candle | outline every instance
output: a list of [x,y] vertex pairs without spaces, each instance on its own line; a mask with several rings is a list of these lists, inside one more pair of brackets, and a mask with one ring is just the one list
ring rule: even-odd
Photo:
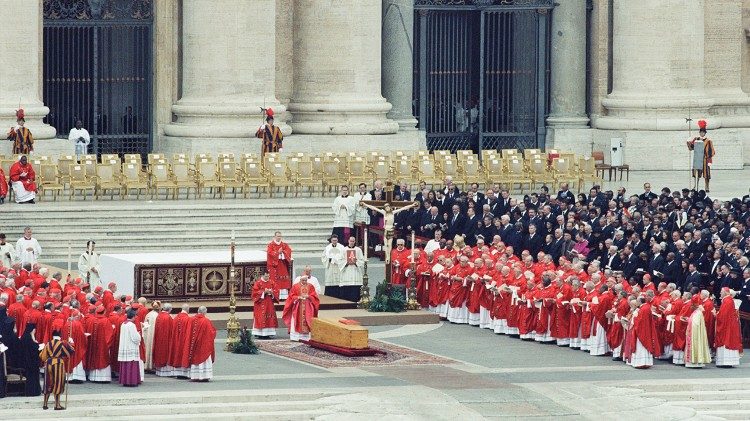
[[68,257],[67,266],[68,274],[72,273],[71,272],[71,268],[72,250],[72,243],[69,239],[68,244]]
[[368,256],[368,227],[369,226],[365,225],[364,234],[364,241],[363,245],[364,251],[364,259],[367,260]]
[[415,231],[412,231],[411,242],[411,263],[414,263],[415,261],[414,255],[415,247]]
[[231,232],[231,241],[234,242],[235,240],[235,232],[234,228]]

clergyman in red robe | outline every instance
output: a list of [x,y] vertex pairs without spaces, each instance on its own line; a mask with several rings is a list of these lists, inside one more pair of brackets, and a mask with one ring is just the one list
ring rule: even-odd
[[739,366],[740,360],[740,353],[743,351],[740,323],[734,300],[729,288],[725,287],[720,291],[721,303],[719,310],[716,315],[716,323],[714,339],[714,343],[716,350],[716,366],[721,367],[734,367]]
[[209,380],[213,377],[213,364],[215,360],[215,344],[216,330],[210,320],[206,318],[207,309],[204,305],[198,308],[198,312],[190,321],[189,333],[187,337],[189,341],[187,355],[183,355],[183,359],[187,357],[189,368],[188,376],[190,380],[201,381],[205,382]]
[[317,318],[320,302],[318,296],[314,287],[303,277],[300,281],[293,286],[286,302],[282,317],[288,329],[291,341],[309,340],[312,323],[312,319]]
[[271,280],[268,273],[264,273],[253,285],[252,291],[253,309],[253,322],[252,335],[260,337],[272,337],[276,335],[276,330],[278,323],[275,308],[275,303],[278,303],[279,291],[273,280]]
[[271,280],[273,280],[276,286],[280,291],[280,299],[285,299],[289,290],[292,286],[291,275],[292,261],[293,263],[292,251],[289,245],[282,241],[282,237],[280,232],[276,231],[272,240],[267,247],[267,269]]
[[110,346],[113,334],[113,327],[106,315],[104,305],[99,305],[96,309],[95,314],[90,323],[89,331],[90,335],[87,341],[87,349],[85,359],[85,366],[89,381],[96,382],[111,382],[110,355]]
[[170,314],[172,310],[172,305],[166,302],[157,316],[154,331],[154,337],[152,353],[152,365],[157,376],[164,377],[169,377],[173,375],[173,368],[170,364],[170,355],[173,344],[173,336],[172,334],[174,322]]

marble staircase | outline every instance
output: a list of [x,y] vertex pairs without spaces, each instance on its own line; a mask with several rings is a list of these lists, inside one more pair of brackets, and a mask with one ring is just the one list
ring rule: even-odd
[[332,199],[273,199],[162,201],[69,202],[64,200],[57,202],[43,202],[33,205],[6,204],[1,207],[5,222],[2,229],[10,243],[21,237],[24,226],[30,226],[43,248],[41,262],[61,264],[68,262],[68,248],[71,243],[74,269],[79,255],[88,240],[93,239],[100,253],[138,253],[152,251],[220,250],[227,248],[231,232],[235,230],[238,249],[264,250],[276,230],[281,231],[297,257],[317,257],[321,252],[331,231],[332,219],[330,204]]

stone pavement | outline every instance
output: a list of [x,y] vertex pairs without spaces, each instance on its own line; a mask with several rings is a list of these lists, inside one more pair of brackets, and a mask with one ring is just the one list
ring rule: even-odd
[[[431,325],[384,326],[370,328],[371,338],[451,359],[450,363],[435,365],[398,365],[324,368],[265,353],[255,356],[234,355],[223,352],[224,332],[217,339],[217,361],[214,380],[206,384],[151,376],[138,388],[93,384],[72,385],[70,391],[70,410],[63,412],[41,411],[41,398],[8,398],[0,400],[0,419],[46,419],[60,417],[115,420],[133,418],[135,413],[154,419],[195,419],[350,420],[355,418],[363,420],[475,420],[492,418],[622,420],[647,418],[676,420],[701,419],[750,419],[750,363],[744,357],[742,366],[734,369],[719,369],[712,366],[694,371],[659,361],[650,370],[637,370],[605,357],[593,357],[580,351],[512,339],[470,326],[442,323]],[[279,338],[287,336],[280,330]]]

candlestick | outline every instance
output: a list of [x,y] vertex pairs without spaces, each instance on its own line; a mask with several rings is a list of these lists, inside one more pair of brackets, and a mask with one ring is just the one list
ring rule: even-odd
[[369,226],[365,225],[364,234],[364,242],[363,246],[364,250],[364,259],[367,260],[368,258],[368,250],[369,246],[368,241],[368,227]]
[[231,241],[234,242],[235,240],[235,232],[234,228],[231,232]]
[[72,247],[72,243],[69,239],[68,244],[68,250],[67,269],[69,276],[71,272]]
[[415,231],[412,231],[411,240],[411,262],[414,263],[415,261],[414,257],[415,245]]

